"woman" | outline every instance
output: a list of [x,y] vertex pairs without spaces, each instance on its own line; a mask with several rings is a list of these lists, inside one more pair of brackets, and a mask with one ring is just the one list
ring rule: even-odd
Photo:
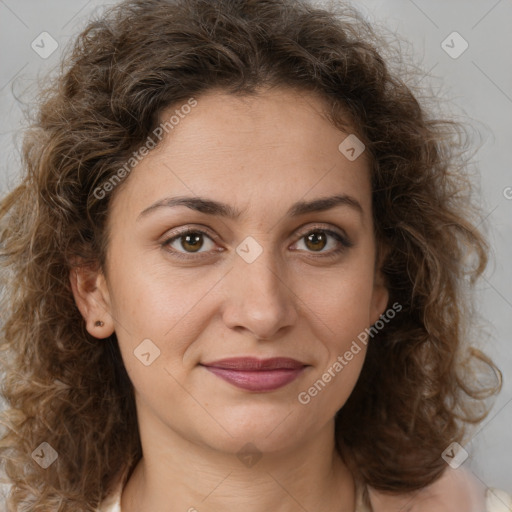
[[[7,510],[218,511],[241,507],[250,511],[291,511],[492,510],[492,500],[504,506],[510,496],[499,490],[488,490],[463,466],[468,425],[486,418],[485,399],[499,391],[502,373],[484,354],[470,346],[467,287],[484,271],[488,247],[476,228],[467,192],[471,191],[455,144],[460,127],[448,121],[430,119],[403,81],[392,75],[377,48],[381,44],[367,23],[352,9],[341,6],[336,14],[292,0],[131,0],[118,5],[81,33],[62,71],[43,96],[39,119],[25,139],[23,181],[1,204],[2,263],[5,270],[3,346],[6,352],[3,391],[9,406],[2,422],[8,426],[0,445],[6,473],[14,487]],[[495,376],[496,385],[475,384],[470,373],[480,361],[479,373]],[[474,268],[466,268],[467,253],[473,256]]]

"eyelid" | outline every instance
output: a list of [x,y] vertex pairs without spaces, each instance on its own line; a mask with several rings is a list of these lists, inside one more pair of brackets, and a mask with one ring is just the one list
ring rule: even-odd
[[299,237],[305,236],[307,234],[313,231],[318,230],[324,231],[328,233],[333,232],[335,233],[348,243],[351,243],[348,236],[345,231],[340,228],[331,225],[318,223],[315,223],[311,225],[308,224],[304,225],[304,230],[302,227],[295,231],[299,233]]
[[186,234],[190,232],[203,232],[209,236],[213,239],[217,239],[219,238],[211,229],[206,226],[199,224],[187,224],[189,225],[179,227],[172,230],[171,229],[172,233],[168,232],[162,237],[164,240],[169,240],[177,237],[183,234]]

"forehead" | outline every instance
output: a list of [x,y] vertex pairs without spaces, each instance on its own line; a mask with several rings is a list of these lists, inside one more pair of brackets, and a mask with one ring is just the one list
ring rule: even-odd
[[193,108],[181,109],[179,104],[161,111],[160,120],[162,124],[173,118],[173,127],[164,137],[161,143],[135,166],[117,201],[124,209],[123,215],[134,216],[127,209],[142,211],[151,202],[170,195],[207,196],[243,209],[250,204],[258,205],[265,211],[287,206],[299,199],[305,200],[338,193],[354,195],[367,209],[370,205],[369,163],[365,152],[352,162],[338,147],[350,135],[349,130],[340,131],[324,115],[326,103],[316,95],[289,89],[276,89],[249,96],[237,96],[218,91],[214,91],[198,97]]
[[[168,142],[173,141],[175,152],[181,150],[190,152],[196,141],[210,143],[220,150],[224,147],[237,148],[239,152],[264,150],[269,147],[292,147],[296,154],[309,151],[315,144],[317,153],[337,153],[338,143],[333,148],[332,139],[336,141],[344,134],[327,120],[325,113],[329,106],[323,98],[313,93],[286,88],[261,89],[254,95],[237,96],[221,91],[211,91],[199,97],[196,106],[186,115],[179,120],[173,115],[181,109],[178,104],[161,112],[159,121],[163,124],[173,116],[179,123],[166,138]],[[328,139],[322,144],[319,139],[324,140],[327,135]],[[196,152],[200,152],[201,148],[195,146]],[[289,152],[287,158],[294,157]],[[161,147],[166,147],[165,140]]]

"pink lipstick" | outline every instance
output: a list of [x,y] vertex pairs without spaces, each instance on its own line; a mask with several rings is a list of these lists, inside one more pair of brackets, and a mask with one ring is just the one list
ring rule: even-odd
[[246,390],[260,392],[271,391],[282,387],[296,379],[308,365],[296,360],[289,358],[283,358],[259,359],[251,357],[243,357],[239,358],[230,358],[202,364],[206,369],[235,386]]

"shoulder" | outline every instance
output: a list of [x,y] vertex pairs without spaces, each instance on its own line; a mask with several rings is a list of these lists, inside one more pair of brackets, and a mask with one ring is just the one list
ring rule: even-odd
[[508,512],[512,510],[512,495],[502,490],[493,488],[489,488],[487,492],[486,508],[486,512]]
[[107,497],[100,505],[96,512],[121,512],[120,501],[121,497],[119,493],[117,493]]
[[455,470],[448,466],[442,476],[434,483],[418,491],[405,495],[393,495],[369,489],[369,495],[374,512],[389,512],[399,509],[405,512],[430,512],[434,510],[438,512],[494,512],[490,505],[492,499],[492,492],[488,493],[485,485],[473,476],[471,472],[462,468]]
[[[437,506],[440,512],[462,511],[473,512],[480,512],[486,510],[486,486],[474,476],[470,471],[466,470],[462,467],[455,469],[448,467],[443,474],[441,478],[425,489],[425,502],[430,501]],[[418,511],[424,510],[418,507]]]

